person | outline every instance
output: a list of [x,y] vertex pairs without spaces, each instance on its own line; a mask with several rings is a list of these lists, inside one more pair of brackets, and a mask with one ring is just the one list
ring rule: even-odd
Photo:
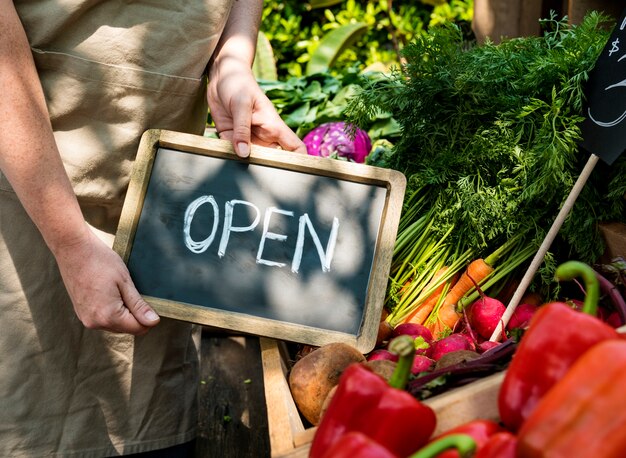
[[150,127],[203,134],[209,109],[221,138],[230,140],[237,155],[248,157],[251,143],[305,153],[303,142],[284,123],[257,84],[251,70],[262,9],[262,0],[111,1],[97,0],[0,0],[0,279],[0,456],[115,456],[171,449],[191,442],[196,432],[199,328],[185,322],[160,318],[138,293],[121,258],[111,248],[140,135]]

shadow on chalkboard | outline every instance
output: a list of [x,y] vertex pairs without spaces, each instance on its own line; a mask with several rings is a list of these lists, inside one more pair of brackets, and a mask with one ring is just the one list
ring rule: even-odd
[[[357,336],[362,335],[369,309],[380,315],[384,291],[376,291],[376,305],[372,306],[374,276],[378,287],[386,283],[389,263],[383,261],[383,275],[379,272],[382,243],[387,253],[393,246],[399,211],[390,212],[389,185],[379,178],[369,181],[354,173],[352,166],[335,160],[311,161],[311,157],[282,152],[277,160],[272,150],[272,161],[239,161],[234,154],[211,155],[211,151],[187,151],[184,144],[173,148],[158,144],[144,172],[140,210],[133,215],[126,257],[131,275],[139,291],[146,296],[224,314],[217,326],[237,328],[241,316],[256,318],[251,329],[264,336],[263,320],[274,323],[271,329],[280,329],[284,324],[331,333],[336,341],[336,333]],[[339,177],[332,174],[329,162],[337,162]],[[393,225],[391,247],[389,233],[382,230],[388,223]],[[300,335],[292,329],[289,341]],[[362,172],[374,168],[358,168]]]
[[[217,159],[210,170],[198,167],[199,158],[206,162],[207,158],[163,150],[158,153],[129,263],[129,267],[139,290],[167,299],[302,324],[356,334],[362,323],[363,307],[377,236],[377,227],[372,218],[379,218],[384,195],[379,189],[335,180],[298,174],[289,187],[274,169]],[[299,228],[298,218],[305,213],[312,222],[322,247],[327,247],[333,217],[341,222],[331,270],[325,273],[314,242],[305,234],[302,261],[296,274],[292,268]],[[190,234],[193,241],[205,241],[217,224],[214,238],[201,253],[194,253],[185,246],[183,225],[185,211],[189,204],[202,196],[212,196],[217,205],[203,204],[194,214]],[[262,219],[268,207],[286,211],[289,215],[275,213],[271,215],[269,231],[287,238],[279,241],[265,239],[261,258],[275,265],[258,264],[257,257],[263,233]],[[242,232],[224,233],[225,217],[224,207],[229,201],[234,203],[231,227]],[[264,168],[255,174],[249,173],[252,166]],[[360,187],[358,195],[350,195],[353,186]]]

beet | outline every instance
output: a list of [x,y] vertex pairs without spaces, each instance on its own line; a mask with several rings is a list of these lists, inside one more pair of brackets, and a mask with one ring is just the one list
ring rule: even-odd
[[433,346],[431,357],[435,361],[439,360],[442,356],[453,351],[466,350],[472,350],[473,345],[467,337],[458,333],[454,333],[433,343],[432,348]]
[[479,353],[483,353],[499,345],[500,345],[500,343],[494,341],[486,340],[482,342],[481,342],[477,345],[477,349]]
[[606,317],[605,322],[611,326],[615,328],[622,326],[622,320],[620,315],[617,311],[613,311]]
[[523,303],[516,307],[507,324],[507,330],[510,330],[522,328],[522,329],[527,327],[532,317],[538,308],[535,304]]
[[382,360],[387,360],[395,362],[398,360],[398,355],[393,353],[386,349],[378,349],[371,352],[367,357],[367,361]]
[[494,298],[483,296],[471,305],[468,314],[468,318],[473,330],[479,335],[484,338],[489,339],[495,330],[501,320],[506,308],[502,302]]
[[411,372],[413,375],[417,375],[423,372],[427,372],[433,368],[435,363],[432,359],[426,356],[422,355],[416,354],[412,364]]
[[415,323],[403,323],[396,326],[393,331],[392,336],[395,337],[402,335],[408,335],[415,340],[416,354],[430,357],[432,352],[433,340],[431,331],[425,326]]
[[475,336],[472,335],[469,329],[464,329],[466,330],[462,330],[457,333],[458,334],[463,337],[467,340],[470,348],[468,349],[472,350],[476,350],[476,344],[477,344]]
[[432,341],[433,337],[431,332],[426,326],[416,323],[403,323],[396,326],[393,331],[393,336],[395,337],[401,335],[409,335],[415,338],[421,336],[428,342]]

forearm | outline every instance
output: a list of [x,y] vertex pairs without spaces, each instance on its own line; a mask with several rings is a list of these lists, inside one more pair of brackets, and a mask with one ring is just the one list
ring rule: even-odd
[[232,59],[251,67],[254,59],[255,52],[262,12],[263,0],[235,0],[228,20],[219,42],[213,56],[213,63],[223,64],[227,60]]
[[11,2],[0,2],[0,26],[3,31],[0,43],[0,118],[0,168],[9,181],[27,211],[53,252],[77,242],[84,237],[87,228],[56,147],[43,94],[25,34]]

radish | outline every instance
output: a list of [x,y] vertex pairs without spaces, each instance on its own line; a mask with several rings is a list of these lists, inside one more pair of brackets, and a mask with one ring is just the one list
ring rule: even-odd
[[492,349],[500,344],[500,342],[496,342],[488,340],[484,340],[486,341],[481,342],[477,345],[477,349],[479,353],[483,353],[488,350]]
[[382,360],[389,360],[395,362],[398,360],[398,355],[393,353],[386,349],[378,349],[371,352],[367,357],[367,361]]
[[416,354],[426,356],[431,358],[433,347],[433,341],[427,341],[422,337],[417,337],[414,341],[414,345],[416,350]]
[[475,338],[473,338],[473,336],[467,333],[463,332],[458,332],[458,334],[465,338],[467,341],[470,348],[468,349],[472,350],[476,350],[475,349],[477,342]]
[[605,322],[611,326],[615,328],[617,328],[621,326],[622,325],[622,321],[620,316],[618,312],[617,311],[613,311],[606,317]]
[[432,341],[433,337],[431,332],[426,326],[416,323],[403,323],[396,326],[393,330],[393,336],[395,337],[401,335],[409,335],[415,338],[421,336],[428,342]]
[[473,330],[475,330],[477,334],[484,338],[489,339],[501,320],[506,308],[502,302],[496,299],[485,295],[473,303],[470,307],[468,314],[468,318]]
[[516,307],[507,324],[507,330],[510,330],[522,328],[522,329],[527,327],[532,317],[538,308],[535,304],[523,303]]
[[413,338],[416,350],[416,354],[430,357],[432,350],[432,346],[433,340],[431,331],[425,326],[415,323],[403,323],[396,326],[393,331],[393,336],[396,337],[400,335],[408,335]]
[[413,361],[411,372],[413,375],[417,375],[423,372],[426,372],[433,368],[434,364],[435,364],[434,360],[426,356],[422,355],[416,354]]
[[459,333],[454,333],[433,343],[431,358],[436,361],[440,359],[444,355],[451,352],[461,350],[473,350],[473,345],[467,337]]

